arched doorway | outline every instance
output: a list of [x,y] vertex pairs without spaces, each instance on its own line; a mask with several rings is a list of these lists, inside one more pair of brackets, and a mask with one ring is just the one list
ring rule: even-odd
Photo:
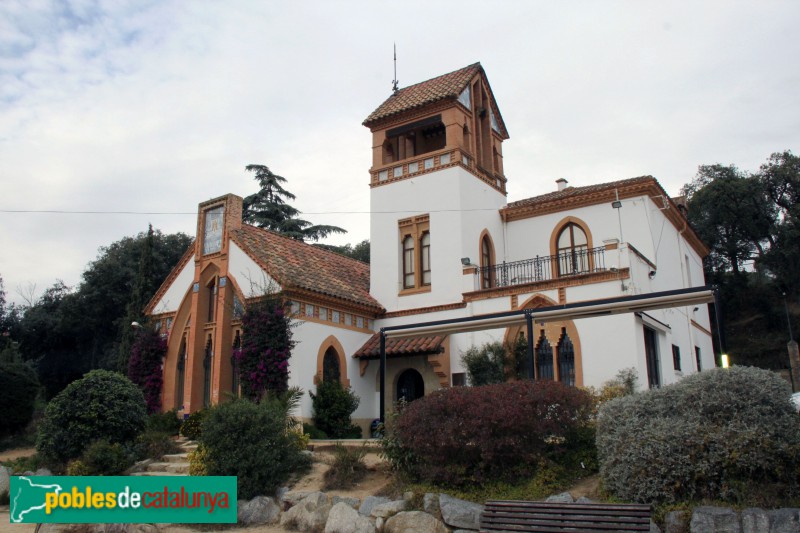
[[341,375],[339,360],[339,355],[334,347],[330,346],[326,351],[323,358],[323,381],[340,381]]
[[396,400],[404,399],[407,403],[424,396],[424,382],[421,374],[416,369],[407,369],[399,375],[397,383],[397,391]]

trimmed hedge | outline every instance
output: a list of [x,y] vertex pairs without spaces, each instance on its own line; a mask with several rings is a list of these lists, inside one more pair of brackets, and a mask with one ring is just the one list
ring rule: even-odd
[[597,444],[604,486],[619,498],[640,502],[663,502],[668,503],[705,499],[739,501],[746,491],[761,483],[783,483],[796,488],[800,461],[800,420],[790,404],[790,390],[786,382],[770,371],[747,367],[734,367],[727,369],[719,368],[692,375],[674,385],[610,401],[601,407],[597,427]]
[[[243,399],[238,399],[211,407],[202,423],[202,430],[199,438],[203,455],[195,454],[193,465],[198,462],[204,466],[208,475],[237,476],[238,498],[249,499],[257,495],[271,495],[286,482],[292,473],[308,465],[310,461],[300,450],[295,441],[300,434],[289,430],[290,421],[286,405],[280,401],[267,396],[259,404]],[[196,465],[195,471],[202,470],[202,466]]]
[[[480,484],[493,481],[515,481],[532,476],[542,464],[552,461],[562,464],[582,455],[581,450],[588,444],[585,434],[590,422],[591,397],[584,391],[551,381],[534,382],[518,381],[477,387],[458,387],[440,390],[408,404],[396,420],[385,449],[394,466],[421,480],[457,486]],[[589,438],[588,447],[594,448]],[[585,450],[590,457],[592,450]]]
[[338,381],[332,380],[318,383],[316,395],[309,391],[312,401],[312,417],[315,427],[330,438],[361,438],[361,428],[352,424],[351,416],[360,403],[360,398],[349,388],[344,388]]
[[94,370],[70,384],[47,404],[39,430],[36,447],[38,451],[48,462],[63,463],[80,456],[88,445],[98,440],[105,440],[112,444],[132,441],[145,427],[147,417],[144,397],[140,389],[121,374],[105,370]]

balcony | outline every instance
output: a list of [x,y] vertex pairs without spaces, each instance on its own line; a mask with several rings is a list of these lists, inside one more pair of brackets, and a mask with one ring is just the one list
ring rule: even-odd
[[482,289],[512,286],[574,276],[606,271],[605,262],[605,247],[598,247],[590,249],[575,249],[571,251],[549,256],[538,256],[534,258],[488,266],[478,268],[478,278]]

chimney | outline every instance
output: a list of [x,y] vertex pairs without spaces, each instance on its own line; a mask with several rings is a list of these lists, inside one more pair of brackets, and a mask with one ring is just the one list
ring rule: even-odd
[[567,186],[568,182],[567,180],[563,178],[559,178],[556,182],[557,183],[558,191],[563,191]]

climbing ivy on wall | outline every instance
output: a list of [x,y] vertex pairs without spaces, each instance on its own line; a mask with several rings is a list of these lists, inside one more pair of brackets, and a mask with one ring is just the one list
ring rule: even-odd
[[167,340],[156,331],[149,327],[139,328],[135,336],[131,350],[128,366],[128,378],[141,389],[145,397],[148,413],[155,413],[161,410],[161,391],[163,382],[162,365],[167,349]]
[[236,360],[240,378],[242,396],[258,402],[268,390],[280,394],[288,389],[289,360],[293,346],[290,316],[285,313],[282,299],[275,295],[268,295],[259,300],[248,304],[247,309],[242,317],[242,341],[240,349],[234,350],[233,355]]

